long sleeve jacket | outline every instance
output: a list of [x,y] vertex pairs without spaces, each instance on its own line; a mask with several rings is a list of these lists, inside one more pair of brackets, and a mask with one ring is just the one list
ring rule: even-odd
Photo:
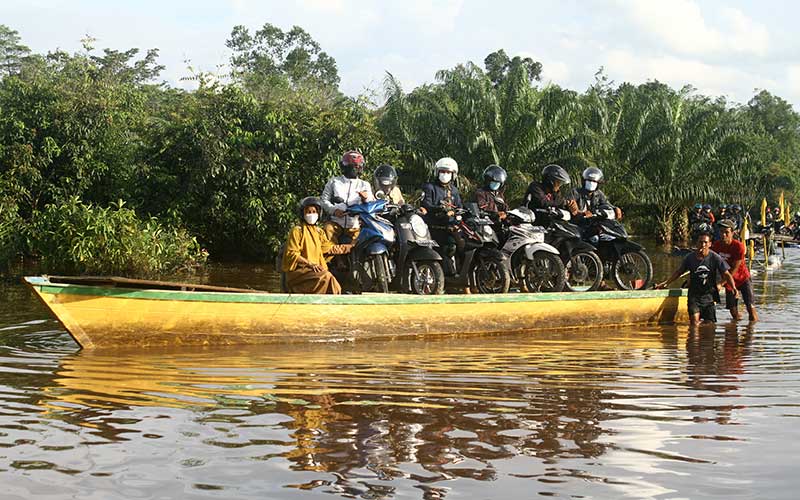
[[[361,203],[361,199],[358,193],[362,191],[366,191],[368,195],[368,201],[374,200],[371,185],[367,181],[360,179],[351,179],[341,175],[329,180],[325,186],[321,197],[322,207],[325,212],[330,216],[330,220],[345,228],[355,228],[359,227],[359,222],[358,217],[354,217],[348,216],[338,217],[333,214],[336,209],[346,210],[350,206]],[[342,202],[334,203],[335,198],[343,200]]]
[[430,182],[423,185],[422,190],[423,191],[420,205],[427,210],[427,214],[423,217],[428,225],[445,226],[449,224],[449,218],[446,214],[448,208],[443,208],[442,201],[457,208],[463,208],[462,200],[457,188],[451,183],[444,187],[437,182]]

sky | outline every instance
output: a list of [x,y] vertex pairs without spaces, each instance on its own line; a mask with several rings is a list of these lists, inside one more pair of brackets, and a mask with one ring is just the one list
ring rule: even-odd
[[196,71],[224,74],[230,54],[224,43],[235,25],[244,25],[254,32],[268,22],[288,31],[294,24],[303,28],[337,61],[342,91],[350,95],[380,93],[386,72],[391,72],[408,91],[422,83],[434,81],[436,71],[469,61],[481,64],[487,54],[502,48],[511,56],[527,56],[543,63],[543,80],[581,92],[591,84],[601,66],[611,81],[640,83],[656,79],[678,88],[690,83],[703,95],[724,96],[733,102],[746,103],[758,89],[767,89],[800,109],[800,36],[796,35],[800,3],[788,1],[700,0],[482,0],[293,0],[136,0],[1,0],[0,23],[18,31],[23,43],[39,54],[54,50],[80,51],[82,38],[93,36],[97,49],[159,48],[159,62],[167,67],[160,77],[173,86],[190,88],[195,84],[186,78]]

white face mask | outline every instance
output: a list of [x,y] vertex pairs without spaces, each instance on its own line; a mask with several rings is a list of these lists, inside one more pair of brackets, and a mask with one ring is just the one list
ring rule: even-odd
[[311,225],[315,225],[316,224],[318,220],[319,214],[315,213],[306,213],[308,214],[304,214],[304,219],[307,223]]
[[586,180],[584,182],[584,188],[588,191],[592,192],[596,190],[598,186],[598,183],[594,181]]
[[440,172],[438,176],[439,181],[443,184],[447,184],[451,181],[452,177],[452,173],[448,172]]

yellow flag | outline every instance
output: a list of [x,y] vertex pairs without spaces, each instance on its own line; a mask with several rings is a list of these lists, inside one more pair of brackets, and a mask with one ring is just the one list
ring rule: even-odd
[[764,227],[766,226],[766,215],[767,203],[765,198],[762,199],[761,210],[761,219],[760,217],[761,226]]
[[785,205],[784,198],[784,193],[785,192],[781,191],[779,199],[779,203],[780,217],[776,219],[780,220],[784,218],[785,217],[784,212]]
[[791,218],[790,217],[791,211],[790,204],[787,200],[785,207],[784,216],[784,223],[787,227],[791,222]]
[[742,242],[746,242],[749,238],[748,216],[744,216],[743,222],[740,233],[740,238]]

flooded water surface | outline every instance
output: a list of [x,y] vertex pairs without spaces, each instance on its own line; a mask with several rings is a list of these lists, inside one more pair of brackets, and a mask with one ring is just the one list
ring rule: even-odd
[[[390,499],[499,498],[796,498],[800,482],[800,342],[798,338],[800,251],[788,250],[783,268],[753,278],[762,321],[753,325],[732,323],[721,309],[717,328],[690,334],[687,325],[415,340],[213,349],[82,351],[24,286],[6,283],[0,291],[0,491],[1,499],[328,498]],[[205,279],[224,285],[257,286],[275,279],[263,268],[214,268]],[[675,261],[657,262],[657,278],[665,276]]]

